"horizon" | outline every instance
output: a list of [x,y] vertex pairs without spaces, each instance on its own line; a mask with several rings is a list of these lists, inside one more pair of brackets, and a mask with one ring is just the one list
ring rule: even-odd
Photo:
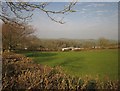
[[76,39],[72,38],[74,39],[70,38],[40,38],[38,39],[45,40],[73,40],[84,41],[82,40],[89,41],[87,40],[91,41],[94,40],[92,41],[97,41],[102,38],[106,39],[110,41],[120,42],[120,40],[110,39],[108,39],[104,37],[101,37],[97,39]]

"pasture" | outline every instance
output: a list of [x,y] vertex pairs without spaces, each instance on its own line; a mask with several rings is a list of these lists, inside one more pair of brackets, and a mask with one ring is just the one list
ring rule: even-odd
[[36,63],[37,63],[50,66],[52,67],[57,66],[61,66],[65,73],[74,76],[79,76],[84,77],[86,75],[94,77],[98,76],[101,78],[99,79],[110,78],[111,80],[115,80],[118,79],[118,50],[116,49],[107,49],[103,50],[97,50],[81,51],[77,52],[73,51],[65,52],[33,52],[23,53],[28,57],[32,57],[35,62]]

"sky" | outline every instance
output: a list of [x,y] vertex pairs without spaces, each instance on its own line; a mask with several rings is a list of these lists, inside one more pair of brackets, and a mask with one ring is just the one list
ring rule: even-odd
[[[60,24],[53,21],[45,14],[47,13],[42,12],[39,10],[34,11],[34,15],[31,23],[36,29],[35,35],[39,37],[40,38],[45,38],[49,39],[53,38],[57,39],[61,38],[76,39],[98,39],[102,37],[109,39],[112,39],[117,40],[118,38],[118,3],[116,2],[78,2],[73,9],[77,11],[77,12],[61,15],[57,14],[52,16],[56,18],[54,19],[59,19],[63,17],[64,17],[63,21],[67,23],[63,24]],[[46,9],[51,10],[56,10],[54,11],[60,10],[64,8],[64,5],[69,4],[65,2],[51,2],[46,8]]]

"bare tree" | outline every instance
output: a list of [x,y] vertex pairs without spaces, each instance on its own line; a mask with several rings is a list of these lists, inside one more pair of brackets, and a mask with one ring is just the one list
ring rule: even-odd
[[75,10],[73,10],[73,8],[76,3],[77,2],[71,2],[62,9],[63,10],[54,11],[47,9],[47,6],[51,3],[45,2],[35,2],[37,3],[29,2],[21,2],[18,0],[18,2],[6,2],[8,1],[0,3],[2,7],[1,7],[2,9],[0,13],[0,19],[4,22],[3,27],[3,38],[2,36],[3,42],[3,46],[7,46],[5,47],[10,50],[16,47],[18,43],[19,43],[21,39],[30,34],[34,32],[30,30],[33,30],[32,27],[28,26],[27,24],[29,20],[31,20],[32,17],[34,12],[33,11],[37,9],[43,12],[45,12],[48,17],[53,21],[58,23],[62,24],[66,23],[63,20],[64,17],[60,17],[62,18],[58,20],[55,18],[51,16],[54,14],[67,14],[71,12],[75,12]]
[[100,37],[98,41],[100,43],[98,44],[102,47],[100,48],[104,48],[108,46],[109,42],[109,40],[103,37],[101,39]]
[[2,31],[2,35],[3,47],[6,49],[11,50],[17,46],[22,42],[24,38],[28,36],[34,32],[34,28],[33,30],[32,26],[25,25],[21,25],[25,27],[21,28],[21,26],[18,27],[18,26],[14,24],[15,25],[12,25],[8,23],[7,24],[3,24]]

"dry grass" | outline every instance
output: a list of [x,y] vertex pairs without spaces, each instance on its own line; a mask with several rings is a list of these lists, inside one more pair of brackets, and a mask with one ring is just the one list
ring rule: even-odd
[[94,78],[91,77],[86,75],[84,78],[77,77],[73,77],[65,74],[64,73],[62,70],[62,68],[57,66],[57,67],[52,68],[48,66],[44,66],[39,64],[32,63],[34,62],[30,59],[22,55],[11,53],[4,53],[3,56],[3,68],[2,81],[3,86],[2,90],[5,91],[7,90],[12,91],[16,91],[20,89],[24,89],[26,91],[32,91],[37,89],[42,90],[53,89],[58,90],[62,89],[60,90],[80,90],[84,89],[88,90],[105,89],[115,91],[113,90],[117,91],[118,89],[118,81],[111,81],[107,79],[106,81],[100,81],[98,77]]

